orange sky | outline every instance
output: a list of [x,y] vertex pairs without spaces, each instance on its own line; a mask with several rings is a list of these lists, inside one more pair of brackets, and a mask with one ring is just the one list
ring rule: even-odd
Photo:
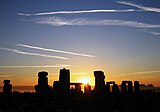
[[[160,86],[159,78],[157,78],[158,73],[159,75],[158,71],[138,72],[122,74],[114,74],[108,73],[105,71],[104,70],[105,76],[105,81],[116,81],[117,84],[121,84],[121,81],[124,80],[129,80],[133,81],[135,80],[139,80],[141,84],[152,84],[156,86]],[[14,72],[9,72],[7,73],[11,75],[9,77],[9,75],[5,77],[5,76],[0,79],[0,84],[1,86],[4,84],[2,83],[4,79],[10,79],[13,86],[33,86],[37,84],[38,82],[38,75],[37,75],[39,71],[43,71],[42,70],[22,69]],[[74,68],[70,68],[70,76],[71,82],[83,82],[83,81],[85,78],[88,82],[89,83],[94,86],[95,82],[93,71],[94,70],[89,71],[85,70],[74,70]],[[47,69],[45,68],[48,73],[49,73],[48,78],[48,82],[51,87],[53,85],[53,81],[59,80],[59,68],[56,68],[56,70],[49,68]],[[39,69],[41,69],[40,67]],[[12,70],[14,71],[14,69]],[[26,72],[24,71],[26,70]]]

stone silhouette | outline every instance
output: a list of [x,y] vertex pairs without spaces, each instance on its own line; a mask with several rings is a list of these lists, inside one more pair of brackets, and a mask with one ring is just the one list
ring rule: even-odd
[[70,85],[75,86],[75,93],[80,94],[78,93],[82,93],[81,88],[82,83],[70,83]]
[[95,90],[94,88],[95,92],[101,93],[105,92],[105,83],[104,78],[105,80],[104,72],[102,71],[94,71],[95,81]]
[[35,85],[35,89],[36,93],[41,94],[48,94],[51,90],[51,89],[48,84],[48,79],[47,75],[48,77],[48,73],[44,71],[40,72],[38,74],[38,85]]
[[[69,69],[68,69],[62,68],[64,69],[60,69],[59,77],[59,81],[54,81],[53,86],[53,92],[57,97],[61,97],[61,98],[69,95],[69,92],[70,94],[73,90],[74,92],[74,94],[78,94],[82,93],[81,88],[82,83],[70,83],[70,73]],[[70,86],[74,86],[75,89],[72,88],[72,91],[70,90]]]
[[[111,91],[110,88],[111,90],[111,85],[114,85],[115,83],[115,81],[108,81],[110,82],[106,82],[106,92],[111,92]],[[113,88],[112,87],[112,89],[113,89]]]
[[53,86],[53,92],[57,97],[61,97],[69,94],[70,90],[70,73],[69,69],[68,69],[62,68],[64,69],[60,69],[59,76],[59,81],[54,81]]
[[140,88],[139,81],[134,81],[134,91],[135,93],[139,93],[140,92]]
[[11,94],[12,92],[12,85],[10,84],[10,80],[4,80],[3,82],[4,84],[3,89],[3,93],[6,94]]
[[[83,84],[75,82],[70,82],[70,71],[67,69],[61,69],[59,73],[59,81],[54,81],[53,86],[53,90],[48,84],[48,73],[44,71],[38,73],[38,83],[35,87],[36,93],[24,93],[12,92],[12,85],[10,84],[10,80],[4,80],[3,94],[0,94],[0,100],[1,98],[0,107],[0,112],[56,112],[160,112],[159,104],[160,106],[160,94],[153,91],[140,91],[140,86],[139,81],[134,81],[134,90],[133,92],[132,81],[122,81],[121,88],[121,92],[115,81],[110,81],[105,83],[105,77],[102,71],[94,71],[95,81],[95,87],[92,91],[89,84],[84,85],[84,94],[82,91]],[[72,87],[72,89],[69,88]]]
[[63,92],[68,93],[70,89],[70,70],[68,69],[62,68],[64,69],[60,69],[60,73],[59,80],[60,87]]
[[[121,88],[121,92],[124,93],[133,93],[133,90],[132,81],[122,81]],[[128,85],[127,86],[127,84],[128,84]]]
[[84,85],[84,93],[87,94],[91,94],[91,86],[87,83],[88,84]]

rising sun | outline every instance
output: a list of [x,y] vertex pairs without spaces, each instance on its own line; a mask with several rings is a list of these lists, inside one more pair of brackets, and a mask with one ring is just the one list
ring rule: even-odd
[[85,85],[90,83],[90,79],[88,78],[81,78],[79,81],[84,84],[85,84]]

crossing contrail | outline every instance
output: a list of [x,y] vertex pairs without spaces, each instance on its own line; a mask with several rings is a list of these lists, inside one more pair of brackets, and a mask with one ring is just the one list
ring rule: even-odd
[[116,13],[121,12],[130,12],[139,11],[134,9],[120,10],[115,10],[117,9],[109,10],[106,9],[102,10],[98,9],[96,10],[80,10],[76,11],[78,10],[74,11],[55,11],[49,12],[35,13],[31,14],[31,13],[26,14],[28,13],[17,13],[17,15],[26,16],[37,16],[48,15],[63,14],[74,14],[89,13],[111,13],[118,12]]
[[80,56],[89,57],[94,57],[96,56],[86,54],[78,53],[66,51],[53,49],[44,48],[40,47],[34,46],[23,44],[17,44],[17,46],[25,47],[28,48],[40,50],[52,52],[55,52],[67,54]]
[[68,60],[68,58],[59,56],[48,55],[46,54],[32,53],[28,52],[20,51],[16,49],[12,49],[0,47],[1,51],[2,50],[13,52],[19,54],[28,55],[33,56],[37,56],[51,58],[55,58],[59,59]]

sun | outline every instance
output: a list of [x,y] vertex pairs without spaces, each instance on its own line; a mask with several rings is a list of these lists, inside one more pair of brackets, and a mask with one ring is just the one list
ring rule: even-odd
[[83,78],[79,80],[79,81],[85,85],[90,83],[90,79],[88,78]]

